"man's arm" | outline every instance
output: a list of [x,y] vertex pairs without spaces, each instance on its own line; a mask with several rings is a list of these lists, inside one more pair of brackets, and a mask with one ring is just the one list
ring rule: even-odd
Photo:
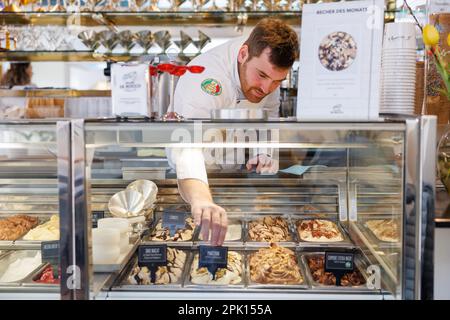
[[[184,149],[177,158],[176,167],[178,186],[179,191],[184,200],[191,205],[191,211],[197,226],[201,225],[202,238],[206,241],[209,239],[209,232],[211,229],[211,245],[221,245],[225,238],[227,227],[227,216],[224,209],[214,204],[213,199],[209,190],[204,158],[202,149]],[[230,83],[221,71],[214,64],[214,60],[198,60],[201,56],[191,63],[205,66],[205,72],[201,74],[197,74],[187,73],[179,79],[175,90],[174,103],[174,108],[176,112],[189,119],[210,119],[211,110],[216,109],[223,105],[227,105],[229,101]],[[212,80],[222,89],[218,93],[214,91],[203,82],[209,79]]]
[[211,243],[213,246],[220,245],[224,242],[227,229],[227,215],[225,210],[214,203],[208,185],[201,181],[196,179],[178,179],[178,189],[183,199],[191,205],[191,211],[194,217],[194,221],[197,226],[201,225],[201,233],[204,240],[209,240],[209,231],[211,228]]

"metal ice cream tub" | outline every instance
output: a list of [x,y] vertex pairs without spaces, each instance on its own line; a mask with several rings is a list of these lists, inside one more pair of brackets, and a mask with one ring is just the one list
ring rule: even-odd
[[0,262],[0,286],[20,286],[23,281],[31,274],[38,270],[42,266],[42,262],[40,260],[36,265],[30,266],[26,266],[27,268],[23,273],[17,272],[17,268],[21,267],[22,268],[24,267],[24,263],[16,265],[19,260],[34,258],[41,251],[37,250],[18,250],[16,251],[10,251],[6,254],[1,257]]
[[367,285],[368,275],[364,268],[364,264],[361,256],[355,256],[355,272],[360,273],[365,282],[358,285],[352,284],[348,286],[338,286],[331,284],[324,284],[314,279],[313,272],[309,266],[309,259],[316,258],[325,257],[325,253],[321,252],[304,252],[301,256],[302,261],[305,267],[307,277],[313,289],[334,289],[339,288],[339,290],[354,291],[352,290],[361,291],[372,291],[375,289],[369,289]]
[[178,290],[181,288],[186,271],[188,260],[189,253],[188,251],[173,247],[171,248],[183,251],[186,255],[183,266],[181,275],[178,277],[177,281],[164,284],[136,284],[130,283],[130,279],[136,275],[134,272],[135,268],[138,267],[138,258],[137,254],[133,257],[128,265],[119,277],[118,285],[112,288],[113,291],[141,291],[164,290],[169,290],[174,289]]
[[[248,282],[247,287],[253,289],[308,289],[309,287],[308,279],[301,260],[299,253],[294,250],[296,249],[291,247],[281,246],[293,251],[300,274],[301,280],[297,283],[284,284],[280,283],[274,283],[269,281],[265,283],[252,280],[251,266],[252,256],[260,250],[265,248],[253,249],[247,249],[246,266],[247,270]],[[270,247],[267,244],[266,248]]]
[[[299,242],[299,247],[313,247],[326,248],[335,247],[354,248],[355,246],[352,242],[347,233],[341,224],[336,218],[332,216],[327,217],[319,216],[305,215],[301,216],[297,215],[293,215],[291,218],[292,224]],[[318,220],[316,219],[330,221],[334,223],[342,238],[342,240],[337,240],[335,241],[331,240],[327,241],[322,239],[318,239],[314,241],[309,240],[302,238],[301,233],[299,230],[301,223],[305,221]]]
[[[290,215],[278,213],[280,214],[273,213],[275,214],[254,215],[250,215],[246,216],[246,219],[244,227],[245,237],[245,244],[247,248],[256,247],[267,247],[270,242],[276,242],[281,245],[287,247],[295,247],[297,243],[296,235],[293,229],[291,220]],[[287,223],[288,239],[281,241],[261,241],[253,240],[250,234],[250,229],[251,231],[250,224],[253,223],[258,223],[262,225],[262,222],[265,217],[277,218],[281,218],[283,220]]]
[[189,288],[196,288],[206,290],[220,290],[218,291],[237,289],[242,289],[245,287],[246,273],[246,261],[245,252],[241,249],[237,249],[229,248],[228,252],[233,251],[241,256],[241,266],[240,281],[234,284],[230,283],[214,283],[216,282],[208,283],[193,283],[191,275],[194,269],[198,269],[198,265],[194,265],[196,255],[199,255],[199,250],[195,250],[191,251],[189,258],[188,268],[186,270],[184,283],[184,287]]
[[[229,217],[227,233],[223,245],[233,247],[239,246],[243,246],[244,242],[245,231],[244,226],[244,222],[242,219],[238,218]],[[197,237],[194,241],[197,244],[201,244],[208,245],[209,241],[203,240],[201,233],[201,229],[199,228],[198,232],[196,233]]]

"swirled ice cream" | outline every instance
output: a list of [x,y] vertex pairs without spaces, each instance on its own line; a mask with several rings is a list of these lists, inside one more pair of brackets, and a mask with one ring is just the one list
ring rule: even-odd
[[[169,284],[176,283],[180,280],[182,275],[183,269],[186,259],[186,254],[184,251],[173,248],[167,248],[167,266],[160,266],[157,268],[156,275],[155,284],[160,285],[165,285]],[[135,285],[149,285],[153,284],[151,281],[151,274],[150,270],[146,267],[142,267],[136,266],[132,271],[128,278],[128,283]]]
[[52,215],[49,221],[43,224],[36,227],[28,232],[23,238],[25,240],[33,240],[46,241],[59,240],[60,235],[59,216],[57,215]]
[[252,254],[249,261],[250,265],[250,276],[252,281],[261,284],[283,284],[285,285],[300,284],[304,281],[299,268],[295,254],[292,250],[279,246],[274,243],[273,242],[269,248],[263,248]]
[[228,255],[227,268],[219,268],[216,272],[214,280],[213,275],[209,272],[207,268],[205,267],[198,268],[199,262],[199,254],[196,254],[191,269],[190,278],[191,276],[191,282],[195,284],[208,285],[221,285],[238,284],[242,282],[243,262],[243,258],[241,254],[237,252],[233,251],[228,251]]
[[251,241],[272,242],[292,241],[292,239],[289,231],[288,224],[286,220],[280,217],[273,217],[269,216],[262,219],[249,222],[248,233]]
[[366,222],[367,227],[372,231],[379,240],[387,242],[398,242],[400,238],[400,230],[399,223],[392,219],[386,219],[382,220],[370,220]]
[[177,230],[173,236],[170,236],[169,228],[162,228],[162,220],[159,221],[156,227],[152,233],[151,233],[150,237],[152,241],[191,241],[193,236],[195,225],[192,217],[186,218],[186,223],[185,228]]
[[301,220],[297,222],[297,230],[301,240],[311,242],[336,242],[343,241],[344,239],[342,234],[335,223],[331,221],[322,219],[312,219],[310,220]]

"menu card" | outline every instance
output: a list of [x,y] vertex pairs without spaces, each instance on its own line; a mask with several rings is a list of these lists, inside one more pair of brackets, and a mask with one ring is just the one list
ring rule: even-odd
[[304,4],[303,9],[300,45],[299,86],[297,104],[297,118],[301,121],[305,120],[320,121],[324,120],[333,121],[364,121],[378,119],[380,92],[381,53],[384,19],[384,2],[380,0],[370,0],[332,3]]
[[112,107],[113,114],[119,116],[149,116],[149,110],[148,106],[149,96],[148,84],[149,78],[149,67],[145,64],[114,63],[111,67]]
[[430,0],[429,3],[429,7],[428,14],[439,13],[449,13],[450,11],[450,0]]

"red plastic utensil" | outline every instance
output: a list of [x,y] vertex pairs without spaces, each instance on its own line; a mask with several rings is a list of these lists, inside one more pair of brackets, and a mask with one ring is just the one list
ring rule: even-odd
[[157,67],[153,66],[151,66],[149,67],[150,75],[152,76],[156,76],[158,72],[158,71]]
[[170,71],[170,74],[176,76],[181,76],[185,74],[187,72],[188,68],[185,66],[175,66],[174,70]]
[[192,65],[194,66],[189,66],[188,68],[191,73],[202,73],[205,69],[205,67],[196,65]]
[[168,63],[162,63],[164,64],[159,64],[157,67],[158,70],[162,72],[169,72],[173,71],[176,67],[175,65]]
[[181,76],[185,74],[187,70],[176,70],[172,72],[169,74],[180,77]]

